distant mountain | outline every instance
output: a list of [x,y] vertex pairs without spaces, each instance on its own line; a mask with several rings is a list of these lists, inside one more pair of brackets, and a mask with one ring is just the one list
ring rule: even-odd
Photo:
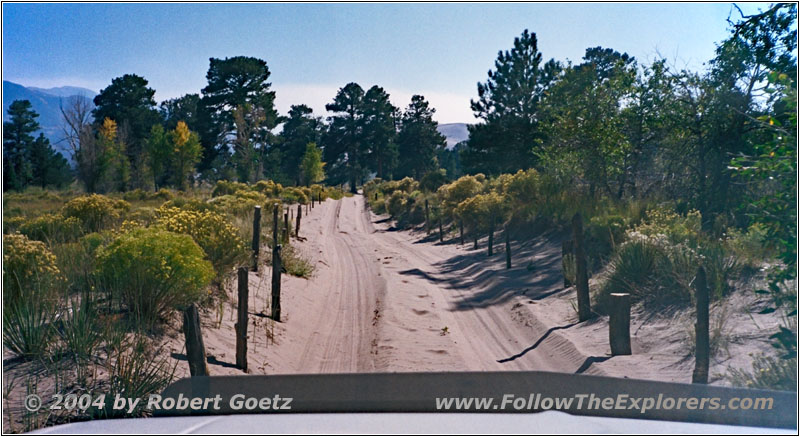
[[25,87],[31,90],[38,91],[43,93],[52,95],[60,97],[81,96],[92,98],[97,95],[97,92],[91,90],[86,88],[69,86],[63,86],[61,87],[49,88],[47,89],[35,87]]
[[78,98],[85,98],[90,101],[91,107],[93,108],[92,100],[96,93],[88,89],[68,86],[46,89],[27,87],[8,81],[3,81],[3,121],[9,121],[7,111],[11,103],[15,100],[30,100],[33,110],[39,114],[38,120],[42,132],[50,141],[54,148],[67,156],[66,149],[67,145],[58,142],[63,138],[62,127],[62,117],[60,109],[62,101],[66,103],[68,99],[74,96]]
[[469,138],[469,134],[466,123],[450,123],[446,124],[438,124],[438,131],[447,138],[447,148],[450,149],[454,147],[458,143],[466,140]]

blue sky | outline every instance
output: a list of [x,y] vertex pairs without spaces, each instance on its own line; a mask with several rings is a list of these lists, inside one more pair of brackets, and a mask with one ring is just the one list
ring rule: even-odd
[[[267,60],[279,111],[285,113],[291,104],[305,103],[313,107],[318,115],[324,115],[324,106],[346,82],[355,81],[366,88],[376,83],[388,89],[396,106],[406,106],[412,94],[424,94],[437,109],[436,119],[441,122],[474,122],[468,101],[476,96],[476,82],[485,80],[499,50],[510,49],[514,38],[526,28],[537,34],[543,58],[579,61],[587,47],[602,46],[628,53],[643,61],[665,56],[674,66],[702,69],[704,62],[712,58],[715,44],[728,36],[727,16],[738,14],[729,3],[686,4],[192,4],[4,4],[3,9],[3,79],[26,85],[44,87],[71,85],[98,90],[108,85],[113,77],[135,72],[149,80],[159,100],[199,91],[204,85],[209,58],[245,55]],[[769,4],[740,4],[746,14]]]

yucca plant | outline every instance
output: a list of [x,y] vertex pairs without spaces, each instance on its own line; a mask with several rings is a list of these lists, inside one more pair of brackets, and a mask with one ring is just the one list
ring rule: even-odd
[[52,323],[52,317],[54,310],[54,304],[49,299],[35,298],[17,299],[5,302],[3,310],[3,343],[5,347],[27,359],[40,358],[45,356],[50,350],[55,334]]

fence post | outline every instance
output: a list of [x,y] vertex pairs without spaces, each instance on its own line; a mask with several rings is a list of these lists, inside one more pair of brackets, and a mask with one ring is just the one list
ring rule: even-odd
[[248,273],[247,269],[242,267],[238,269],[238,315],[237,322],[235,326],[236,332],[236,366],[247,373],[247,336],[248,322],[249,294]]
[[206,355],[201,330],[198,310],[194,303],[183,311],[183,327],[185,338],[185,343],[188,362],[191,376],[209,376],[206,360]]
[[441,214],[439,214],[438,221],[439,235],[439,239],[440,243],[443,242],[443,227]]
[[573,257],[573,240],[563,240],[562,243],[562,268],[563,280],[564,288],[568,288],[572,285],[567,275],[567,266],[569,257]]
[[282,243],[286,244],[287,243],[289,242],[289,216],[288,212],[284,212],[283,233]]
[[692,378],[692,383],[707,384],[708,380],[710,353],[709,320],[709,291],[707,285],[706,274],[705,270],[701,265],[698,269],[695,279],[696,306],[697,320],[695,327],[696,333],[696,363]]
[[580,213],[576,213],[573,217],[572,222],[574,251],[576,271],[576,287],[577,293],[579,321],[582,322],[591,318],[591,312],[589,292],[587,267],[583,243],[583,238],[582,219]]
[[282,268],[281,261],[281,246],[279,243],[273,251],[272,272],[272,285],[271,308],[271,318],[276,321],[280,322],[281,312],[280,296],[281,292],[281,272]]
[[504,230],[505,238],[506,261],[506,268],[510,270],[512,266],[511,259],[512,254],[511,253],[511,246],[510,242],[509,229],[507,225]]
[[252,248],[253,253],[251,270],[257,273],[258,269],[258,263],[260,248],[261,220],[261,206],[257,205],[254,209],[253,225]]
[[626,293],[611,293],[609,303],[610,307],[609,330],[609,339],[612,356],[621,355],[631,355],[630,328],[630,311],[631,307],[630,294]]
[[490,222],[490,226],[488,240],[488,255],[490,258],[493,254],[494,232],[494,227],[495,225],[494,220],[495,220],[493,215]]
[[464,229],[463,220],[460,219],[459,222],[460,242],[460,243],[463,247],[464,243]]
[[425,219],[426,233],[430,233],[429,209],[429,204],[428,199],[425,199]]
[[295,234],[296,238],[299,238],[299,233],[302,215],[302,205],[298,204],[297,215],[296,219]]

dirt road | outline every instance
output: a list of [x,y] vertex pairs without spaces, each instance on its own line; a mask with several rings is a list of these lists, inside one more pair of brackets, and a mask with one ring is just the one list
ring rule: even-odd
[[[461,371],[472,370],[540,370],[688,382],[694,365],[686,348],[689,322],[681,319],[632,315],[632,356],[609,356],[607,319],[602,317],[586,323],[576,324],[573,289],[563,289],[560,267],[560,241],[557,235],[541,235],[512,243],[513,269],[506,269],[503,244],[496,244],[496,255],[487,258],[485,238],[476,251],[470,242],[461,246],[454,232],[440,244],[435,233],[429,236],[423,231],[396,230],[389,218],[375,216],[366,207],[362,195],[336,201],[328,200],[304,215],[299,239],[291,244],[316,266],[310,280],[283,275],[282,320],[279,324],[268,318],[270,267],[250,275],[250,324],[248,353],[251,373],[281,374],[351,372]],[[234,364],[236,299],[232,292],[228,304],[204,314],[204,334],[212,374],[241,374]],[[176,334],[169,340],[175,359],[181,359],[182,336]],[[722,359],[714,365],[723,372],[729,362]],[[753,330],[742,320],[743,330]]]

